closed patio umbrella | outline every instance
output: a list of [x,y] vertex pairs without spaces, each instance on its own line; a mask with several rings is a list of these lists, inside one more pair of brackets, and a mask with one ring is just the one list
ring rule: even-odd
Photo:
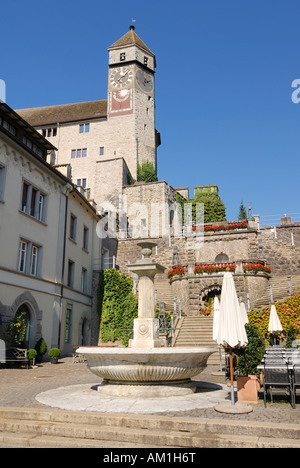
[[[213,323],[213,340],[216,341],[217,341],[218,334],[219,320],[220,309],[220,305],[219,301],[218,296],[215,296],[214,299],[214,304]],[[220,372],[222,372],[222,356],[221,347],[219,344],[220,369]]]
[[248,313],[247,315],[245,304],[242,302],[241,301],[240,306],[242,317],[243,319],[245,324],[248,323],[249,323],[248,317]]
[[231,391],[231,402],[234,406],[233,369],[232,348],[238,347],[236,348],[247,346],[248,341],[240,306],[237,296],[232,273],[228,272],[224,273],[222,288],[220,306],[219,326],[218,329],[217,343],[221,345],[229,347],[230,355],[230,369]]
[[277,313],[275,305],[273,304],[271,307],[270,316],[269,320],[268,331],[273,334],[274,334],[283,330],[282,326]]
[[219,300],[217,296],[215,296],[214,299],[214,304],[213,323],[213,340],[217,341],[218,331],[219,320],[220,308]]
[[277,313],[275,305],[273,304],[271,307],[269,321],[268,330],[271,334],[276,335],[276,333],[278,333],[283,330],[282,326]]

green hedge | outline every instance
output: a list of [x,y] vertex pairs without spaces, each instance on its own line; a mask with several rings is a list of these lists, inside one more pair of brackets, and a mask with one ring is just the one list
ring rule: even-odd
[[133,281],[124,274],[120,274],[117,270],[112,269],[108,269],[101,272],[98,289],[98,309],[100,316],[100,336],[102,342],[122,340],[123,344],[128,346],[128,340],[132,337],[133,321],[138,315],[138,299],[132,294]]

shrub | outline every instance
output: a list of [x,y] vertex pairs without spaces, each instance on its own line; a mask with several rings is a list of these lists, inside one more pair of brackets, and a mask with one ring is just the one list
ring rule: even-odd
[[28,357],[29,360],[31,361],[35,359],[37,355],[37,351],[34,349],[29,349],[27,353]]
[[257,368],[264,356],[265,352],[265,346],[264,341],[256,327],[246,323],[245,327],[247,334],[248,339],[248,343],[245,348],[235,349],[235,351],[238,357],[237,369],[240,375],[246,376],[251,375],[259,375],[261,371],[257,369]]
[[58,359],[60,356],[60,350],[57,348],[51,348],[48,353],[49,357],[52,359]]
[[45,340],[41,337],[38,341],[35,346],[35,350],[37,351],[37,358],[40,360],[42,360],[43,355],[47,352],[47,345]]
[[[290,328],[292,326],[298,339],[300,336],[300,294],[295,294],[284,301],[280,301],[276,303],[276,310],[283,329],[281,333],[281,338],[286,337]],[[266,341],[270,341],[270,334],[268,331],[268,326],[270,314],[270,307],[266,307],[261,310],[254,310],[248,315],[249,323],[257,327],[260,333]]]

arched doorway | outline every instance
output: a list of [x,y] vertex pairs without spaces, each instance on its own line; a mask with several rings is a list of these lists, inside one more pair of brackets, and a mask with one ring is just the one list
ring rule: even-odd
[[89,343],[88,339],[89,327],[89,322],[86,318],[82,320],[81,335],[81,345],[83,346],[87,346]]
[[31,313],[29,308],[27,304],[25,303],[20,306],[17,310],[15,316],[16,321],[21,325],[18,327],[20,331],[19,340],[22,340],[22,344],[28,349],[29,349],[31,344],[32,338],[32,326]]

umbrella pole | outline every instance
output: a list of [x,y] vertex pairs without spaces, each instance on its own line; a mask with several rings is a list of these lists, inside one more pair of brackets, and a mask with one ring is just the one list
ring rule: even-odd
[[233,406],[234,404],[234,391],[233,374],[233,363],[232,348],[233,347],[229,346],[230,356],[230,372],[231,390],[231,402]]

